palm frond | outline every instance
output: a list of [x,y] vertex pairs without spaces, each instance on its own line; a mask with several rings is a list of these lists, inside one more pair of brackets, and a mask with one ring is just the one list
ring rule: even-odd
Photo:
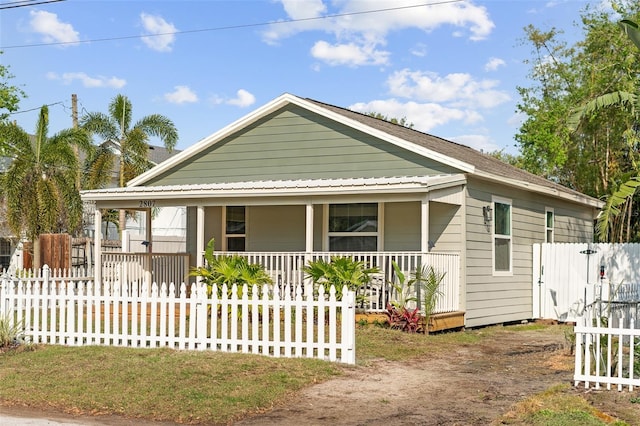
[[107,115],[99,112],[97,113],[89,113],[81,117],[80,122],[80,126],[91,134],[95,134],[107,141],[115,141],[119,139],[120,135],[117,124]]
[[605,205],[599,215],[596,224],[596,229],[597,235],[600,241],[607,241],[609,238],[609,232],[611,223],[616,216],[621,213],[620,206],[624,204],[629,198],[633,196],[640,185],[640,176],[635,176],[624,182],[613,192],[607,197]]
[[567,120],[567,125],[570,131],[576,131],[583,120],[587,119],[600,110],[606,108],[614,106],[618,106],[630,108],[633,114],[635,114],[638,98],[637,94],[623,91],[616,91],[599,96],[589,101],[582,106],[574,109]]
[[121,139],[120,135],[126,135],[128,132],[131,124],[132,114],[132,103],[125,95],[118,94],[109,105],[109,113],[111,120],[117,124],[120,134],[115,140]]
[[173,122],[165,116],[158,114],[153,114],[144,117],[137,122],[134,127],[142,129],[145,134],[160,138],[164,145],[169,151],[173,150],[178,140],[178,132]]
[[637,23],[627,19],[623,19],[618,23],[630,40],[635,44],[638,49],[640,49],[640,29]]

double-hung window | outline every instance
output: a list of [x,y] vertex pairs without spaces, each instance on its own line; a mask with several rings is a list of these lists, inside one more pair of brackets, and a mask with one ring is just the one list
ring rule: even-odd
[[226,249],[228,251],[245,251],[246,243],[246,210],[245,206],[226,206],[225,225]]
[[378,247],[378,203],[353,203],[351,204],[333,204],[329,205],[328,221],[328,229],[329,251],[377,251]]
[[494,271],[497,275],[510,274],[512,271],[512,206],[510,200],[494,198],[493,203],[494,218],[493,235],[493,243]]
[[548,207],[545,211],[545,243],[554,243],[554,210]]

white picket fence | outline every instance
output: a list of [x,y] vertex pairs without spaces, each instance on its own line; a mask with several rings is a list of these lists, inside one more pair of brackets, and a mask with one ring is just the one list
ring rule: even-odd
[[335,288],[331,287],[328,292],[320,285],[315,295],[312,286],[298,286],[293,292],[286,288],[281,298],[277,286],[222,287],[220,298],[216,287],[208,297],[205,284],[179,285],[153,284],[149,292],[146,283],[139,289],[137,284],[94,285],[92,281],[51,279],[43,278],[3,278],[0,282],[0,316],[23,326],[25,338],[32,342],[73,346],[94,345],[106,345],[151,348],[167,347],[176,349],[205,350],[259,354],[276,357],[299,357],[316,358],[350,364],[355,364],[355,293],[346,290],[341,300],[336,300]]
[[587,308],[574,328],[576,341],[575,352],[575,366],[574,375],[575,387],[584,382],[585,388],[589,389],[592,385],[597,389],[604,384],[608,390],[614,384],[619,391],[628,386],[628,391],[633,391],[635,387],[640,387],[640,321],[638,303],[595,303]]

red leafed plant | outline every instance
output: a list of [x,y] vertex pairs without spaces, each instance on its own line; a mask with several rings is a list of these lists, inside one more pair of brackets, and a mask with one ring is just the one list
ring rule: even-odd
[[386,314],[389,320],[390,328],[412,333],[423,332],[423,318],[418,308],[413,309],[403,306],[398,308],[389,303],[387,305]]

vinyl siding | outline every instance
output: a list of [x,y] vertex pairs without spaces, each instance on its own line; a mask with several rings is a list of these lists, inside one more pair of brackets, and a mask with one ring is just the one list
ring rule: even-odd
[[421,206],[420,202],[401,202],[399,203],[385,203],[384,224],[384,242],[385,250],[390,251],[416,251],[420,250],[420,245],[421,225],[420,220]]
[[456,173],[458,170],[403,149],[394,145],[295,106],[289,105],[215,144],[150,181],[145,185],[179,185],[184,184],[274,180],[397,176],[427,175]]
[[[468,190],[466,218],[467,222],[466,295],[466,326],[470,327],[529,319],[532,317],[532,244],[544,242],[545,234],[545,207],[553,207],[555,216],[555,241],[562,241],[566,238],[590,242],[593,234],[592,230],[591,211],[570,202],[471,179],[468,184]],[[509,199],[512,203],[512,276],[493,276],[492,267],[492,231],[490,227],[485,226],[482,214],[482,207],[491,203],[492,195]]]
[[461,206],[435,202],[430,202],[429,223],[430,227],[429,234],[429,239],[432,246],[431,250],[435,252],[461,252],[463,243],[463,228],[462,224],[463,218]]

